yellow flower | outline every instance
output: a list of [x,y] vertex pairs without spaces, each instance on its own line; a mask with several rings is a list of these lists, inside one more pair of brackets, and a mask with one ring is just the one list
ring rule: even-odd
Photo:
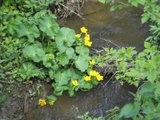
[[39,100],[38,105],[43,106],[47,105],[46,104],[46,100],[42,98],[40,99]]
[[85,34],[85,35],[84,39],[88,41],[90,41],[90,35],[89,34]]
[[95,65],[95,60],[93,59],[89,61],[90,66],[91,65]]
[[77,80],[72,80],[72,82],[73,86],[77,87],[79,84]]
[[96,77],[98,81],[99,81],[103,80],[103,76],[99,74],[96,76]]
[[90,76],[96,76],[100,74],[96,71],[94,69],[93,71],[92,69],[89,73]]
[[50,100],[49,103],[52,107],[53,106],[55,102],[54,100]]
[[85,40],[84,45],[88,46],[89,48],[92,44],[92,42]]
[[88,30],[84,27],[81,27],[80,29],[82,33],[87,33]]
[[91,76],[85,76],[84,79],[86,81],[90,81],[91,80]]
[[76,34],[75,36],[78,40],[81,36],[81,34]]

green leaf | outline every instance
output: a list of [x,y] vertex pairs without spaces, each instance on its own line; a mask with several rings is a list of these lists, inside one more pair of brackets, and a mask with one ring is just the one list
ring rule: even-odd
[[87,47],[83,46],[80,46],[76,47],[76,52],[81,55],[89,55],[89,49]]
[[75,69],[71,68],[70,69],[72,73],[71,77],[71,81],[72,80],[76,79],[77,80],[81,79],[83,75],[81,72],[74,68]]
[[100,2],[104,4],[104,2],[105,4],[107,0],[97,0]]
[[9,34],[16,35],[19,37],[28,37],[26,38],[30,41],[28,42],[33,42],[36,37],[37,39],[40,35],[38,28],[37,29],[36,25],[25,22],[24,23],[20,22],[22,21],[22,18],[21,17],[17,17],[16,19],[11,20],[7,26],[8,31],[11,33]]
[[128,64],[126,63],[128,62],[122,61],[121,61],[118,67],[118,70],[121,71],[125,71]]
[[84,81],[84,78],[82,78],[79,82],[79,86],[81,89],[82,90],[86,91],[84,90],[90,90],[93,86],[91,83],[87,82]]
[[55,79],[55,73],[57,72],[58,68],[59,68],[57,64],[56,64],[52,65],[52,66],[49,70],[49,78],[53,80]]
[[124,8],[124,5],[113,5],[112,7],[111,5],[110,11],[120,10]]
[[87,70],[88,66],[89,57],[85,57],[80,55],[76,61],[75,62],[76,68],[78,68],[81,72],[85,72]]
[[138,6],[139,0],[130,0],[127,2],[132,3],[130,4],[136,7]]
[[28,38],[29,42],[33,42],[35,38],[38,38],[40,34],[38,29],[35,25],[31,24],[23,24],[19,25],[19,26],[17,30],[17,33],[19,37],[23,37],[26,36]]
[[55,42],[52,42],[51,44],[50,42],[48,46],[44,48],[46,53],[53,53],[57,51],[57,46]]
[[141,73],[135,69],[134,68],[130,68],[128,72],[125,73],[125,75],[132,77],[139,77]]
[[122,118],[122,117],[129,118],[136,116],[139,112],[140,108],[140,104],[139,103],[136,103],[132,104],[127,104],[121,109],[119,117]]
[[37,44],[32,44],[34,45],[30,45],[26,46],[23,50],[23,53],[24,57],[32,59],[34,62],[38,62],[42,61],[45,56],[45,53],[41,46],[40,46]]
[[43,59],[43,65],[48,68],[52,67],[52,64],[54,59],[54,55],[52,54],[46,54]]
[[147,49],[148,49],[152,46],[151,45],[150,43],[145,41],[144,43],[144,47]]
[[68,90],[68,92],[70,97],[74,96],[75,93],[73,88],[70,87]]
[[151,71],[146,72],[146,76],[149,82],[150,81],[152,84],[155,80],[156,82],[157,76],[158,76],[157,71],[154,70],[154,71],[151,72]]
[[73,58],[75,54],[74,53],[74,49],[72,48],[67,48],[66,52],[66,56],[67,55],[69,59]]
[[121,109],[120,114],[120,118],[125,117],[125,118],[129,118],[132,110],[133,109],[133,105],[131,104],[127,104]]
[[58,85],[57,83],[53,83],[52,85],[54,89],[54,94],[57,96],[61,96],[62,95],[64,90],[63,86]]
[[146,2],[146,0],[139,0],[139,4],[144,5]]
[[160,82],[156,82],[156,84],[155,88],[156,88],[154,92],[155,96],[156,99],[159,100],[160,100]]
[[133,55],[134,55],[138,52],[133,49],[135,48],[130,47],[126,49],[126,56],[130,59],[134,58],[133,57]]
[[19,72],[20,76],[24,79],[23,80],[27,79],[27,80],[31,78],[32,77],[36,77],[43,78],[44,77],[44,73],[38,68],[33,64],[29,62],[25,63],[23,63],[23,64],[19,70]]
[[59,64],[61,64],[63,66],[69,63],[69,57],[64,53],[58,53],[56,58],[59,62]]
[[65,45],[63,41],[61,40],[60,40],[56,42],[59,52],[64,53],[67,49],[69,47],[65,46]]
[[60,86],[68,84],[68,82],[70,79],[69,80],[70,76],[69,78],[68,76],[65,72],[63,73],[59,72],[55,74],[55,78],[56,84],[57,82]]
[[67,85],[70,80],[71,80],[72,72],[71,70],[60,70],[62,71],[57,71],[59,72],[55,73],[55,80],[58,85],[62,86],[63,85]]
[[46,99],[50,100],[54,100],[54,101],[58,98],[54,97],[56,96],[50,95],[46,97],[48,98]]
[[149,19],[149,17],[147,13],[145,13],[142,15],[141,22],[142,24],[146,23]]
[[140,89],[138,93],[139,94],[143,97],[144,96],[150,95],[154,93],[152,93],[154,89],[154,84],[150,83],[151,82],[147,82],[143,84]]
[[56,40],[55,38],[57,46],[60,52],[65,52],[67,48],[72,46],[75,41],[75,34],[74,30],[71,30],[73,29],[63,27],[63,28],[60,29],[56,36]]
[[42,32],[46,33],[46,35],[47,35],[53,39],[55,38],[55,36],[59,29],[59,27],[57,23],[53,17],[48,15],[43,16],[40,20],[39,18],[39,27]]
[[18,30],[18,26],[23,24],[22,23],[21,20],[23,19],[20,17],[16,17],[16,18],[9,21],[7,27],[8,30],[11,35],[12,35],[16,34],[16,30]]

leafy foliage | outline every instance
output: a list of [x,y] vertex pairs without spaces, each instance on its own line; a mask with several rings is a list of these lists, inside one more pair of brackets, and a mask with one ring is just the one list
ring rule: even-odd
[[[98,80],[94,77],[89,81],[84,81],[84,76],[88,75],[91,69],[92,71],[93,65],[88,64],[91,58],[89,55],[89,48],[91,45],[90,38],[86,28],[84,26],[80,34],[81,35],[77,39],[75,31],[69,28],[64,27],[60,27],[56,21],[55,16],[50,12],[48,8],[49,4],[53,3],[58,4],[59,2],[63,2],[63,0],[44,0],[38,1],[34,0],[28,1],[18,1],[4,1],[0,9],[0,47],[0,65],[0,78],[5,80],[9,79],[13,79],[20,81],[29,81],[33,79],[37,79],[46,81],[50,83],[54,89],[52,97],[62,95],[64,91],[68,91],[71,97],[73,96],[75,91],[82,90],[90,90],[93,86],[98,84]],[[88,46],[84,44],[85,41],[89,42]],[[101,79],[99,80],[103,80],[101,75],[97,72]],[[89,39],[85,39],[86,36]]]
[[136,53],[132,48],[123,48],[119,50],[110,49],[106,48],[106,55],[103,59],[102,61],[106,60],[108,64],[113,64],[116,68],[117,66],[117,73],[116,77],[118,80],[122,80],[121,82],[122,84],[124,80],[125,81],[136,86],[138,86],[141,81],[146,79],[152,83],[156,81],[156,79],[159,79],[158,75],[159,76],[160,76],[159,72],[158,72],[160,68],[159,67],[160,63],[159,61],[160,53],[157,47],[158,46],[153,45],[153,47],[150,43],[146,42],[144,44],[145,48],[143,51],[137,54]]
[[153,45],[152,46],[149,42],[145,42],[144,44],[145,48],[142,52],[138,53],[137,53],[131,48],[123,48],[119,50],[110,49],[106,48],[106,55],[102,57],[99,59],[106,63],[115,66],[116,78],[118,81],[119,79],[122,84],[125,82],[132,84],[139,88],[138,89],[137,94],[134,95],[135,99],[134,103],[130,103],[124,106],[121,110],[119,115],[119,119],[122,118],[131,118],[135,120],[140,119],[150,120],[153,119],[158,119],[160,118],[159,113],[160,115],[159,104],[159,95],[158,91],[160,90],[159,86],[160,72],[160,61],[159,63],[160,55],[160,51],[159,51],[157,46]]

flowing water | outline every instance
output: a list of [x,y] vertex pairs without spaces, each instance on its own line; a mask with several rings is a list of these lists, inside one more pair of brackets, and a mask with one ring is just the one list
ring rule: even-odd
[[[143,44],[144,40],[147,36],[148,32],[148,27],[140,24],[140,16],[142,12],[140,9],[126,8],[120,11],[113,12],[109,12],[109,6],[101,4],[97,2],[92,1],[85,4],[82,10],[84,21],[75,15],[71,16],[71,17],[64,20],[62,26],[66,26],[75,29],[78,33],[80,27],[85,26],[89,29],[89,32],[93,41],[93,49],[102,49],[102,47],[125,47],[130,46],[134,47],[139,51],[143,49]],[[128,85],[122,86],[115,82],[111,82],[104,87],[103,88],[103,84],[107,81],[103,81],[99,86],[88,92],[80,92],[73,97],[69,97],[67,93],[61,96],[56,102],[53,108],[48,106],[42,107],[37,106],[37,103],[32,103],[35,104],[31,107],[29,107],[26,113],[26,119],[29,120],[76,120],[78,115],[81,115],[88,111],[89,111],[92,116],[96,116],[99,115],[103,116],[106,110],[115,106],[121,106],[133,100],[132,94],[131,96],[128,91],[135,91],[133,87]]]

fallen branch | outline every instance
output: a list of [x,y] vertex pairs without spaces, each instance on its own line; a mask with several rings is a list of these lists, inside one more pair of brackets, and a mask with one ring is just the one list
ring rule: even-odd
[[61,3],[58,4],[65,8],[69,10],[69,11],[73,13],[79,17],[83,20],[86,19],[81,16],[81,15],[70,9],[68,7]]
[[99,50],[92,48],[91,47],[91,51],[94,55],[97,54],[99,55],[101,53],[105,51],[103,50]]
[[114,73],[110,78],[103,86],[103,88],[106,87],[106,86],[115,76],[118,72],[118,71]]
[[103,38],[100,38],[103,40],[108,43],[110,43],[116,47],[118,48],[122,48],[120,46],[110,40],[107,40]]

